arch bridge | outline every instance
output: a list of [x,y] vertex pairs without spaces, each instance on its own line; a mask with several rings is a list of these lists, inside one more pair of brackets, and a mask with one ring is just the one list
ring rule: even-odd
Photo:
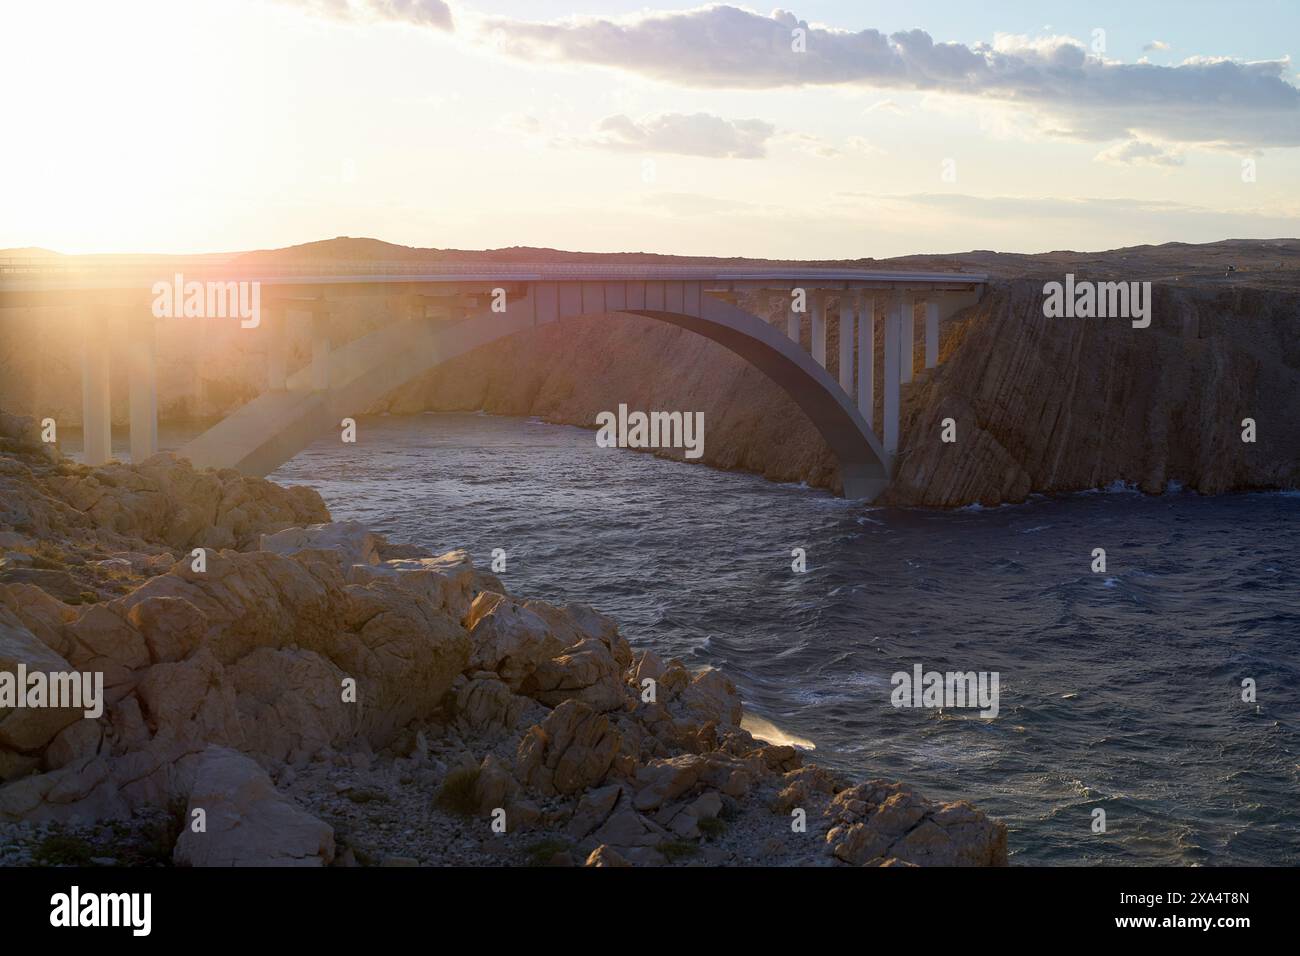
[[[238,283],[256,284],[259,315],[247,324],[265,341],[266,388],[260,395],[178,450],[197,467],[231,467],[251,475],[265,475],[396,388],[439,365],[502,337],[570,317],[616,313],[643,316],[693,331],[721,344],[766,374],[798,404],[839,460],[846,497],[874,499],[889,483],[899,442],[900,387],[914,377],[916,308],[923,305],[924,367],[938,365],[940,321],[979,299],[988,277],[969,273],[884,272],[790,267],[720,269],[712,266],[431,264],[420,262],[213,264],[152,260],[105,263],[100,269],[27,259],[0,261],[0,305],[64,304],[77,297],[91,310],[83,325],[83,415],[86,463],[101,464],[110,457],[109,376],[105,323],[92,312],[110,297],[128,309],[131,459],[142,460],[157,451],[155,323],[183,320],[154,317],[155,291],[182,270],[185,282],[234,291]],[[382,297],[405,311],[393,323],[336,348],[330,341],[327,319],[346,299]],[[308,365],[288,373],[287,322],[294,311],[312,318],[312,351]],[[884,323],[882,420],[875,421],[875,356],[878,310]],[[781,302],[784,321],[775,324],[740,307],[740,301]],[[839,355],[836,378],[827,370],[828,325],[838,323]],[[810,352],[800,344],[806,322]]]

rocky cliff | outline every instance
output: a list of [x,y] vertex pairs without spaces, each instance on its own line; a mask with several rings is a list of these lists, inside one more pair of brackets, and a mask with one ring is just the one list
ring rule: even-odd
[[[941,507],[1022,500],[1030,493],[1072,492],[1124,482],[1158,495],[1172,482],[1208,494],[1247,489],[1300,487],[1300,295],[1255,288],[1190,288],[1171,283],[1155,283],[1152,326],[1135,329],[1128,320],[1044,318],[1040,280],[1000,283],[948,331],[939,368],[919,378],[906,396],[898,472],[887,501]],[[955,421],[957,442],[941,442],[942,421]],[[1255,442],[1242,441],[1244,418],[1256,421]]]
[[332,524],[317,494],[223,472],[197,471],[166,454],[137,465],[91,469],[69,463],[38,441],[33,421],[0,414],[0,677],[86,673],[103,677],[102,713],[10,700],[0,706],[0,863],[295,865],[544,863],[554,865],[782,864],[786,865],[1001,864],[1007,861],[1007,828],[966,803],[935,804],[903,784],[879,780],[856,784],[804,762],[793,747],[767,744],[740,727],[743,710],[734,685],[717,670],[696,671],[630,646],[613,621],[588,607],[516,598],[456,550],[439,556],[388,541],[356,524]]

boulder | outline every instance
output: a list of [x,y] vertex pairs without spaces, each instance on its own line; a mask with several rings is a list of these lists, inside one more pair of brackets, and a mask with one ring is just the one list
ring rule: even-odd
[[546,621],[553,634],[567,646],[572,646],[587,638],[597,640],[607,648],[621,670],[630,666],[634,656],[627,641],[619,634],[617,626],[613,619],[600,613],[587,605],[572,603],[559,607],[544,601],[532,599],[523,602],[525,607]]
[[605,712],[622,708],[627,700],[620,668],[606,644],[595,638],[582,638],[565,653],[539,663],[519,684],[519,692],[552,707],[570,699],[578,700],[598,711]]
[[329,550],[337,556],[343,566],[360,565],[370,566],[380,564],[379,548],[383,542],[382,536],[375,534],[358,521],[322,523],[288,529],[260,536],[259,550],[288,555],[305,550]]
[[[321,866],[331,863],[334,853],[333,829],[297,807],[291,800],[277,791],[268,776],[253,760],[233,750],[213,746],[202,752],[188,804],[185,826],[172,854],[176,865],[205,866]],[[194,811],[201,809],[206,813],[206,832],[193,832]]]
[[974,866],[1007,865],[1007,836],[1005,824],[991,819],[965,802],[936,805],[904,784],[876,780],[839,792],[825,812],[833,824],[825,839],[834,858],[857,866],[890,859],[919,865]]
[[451,707],[455,727],[463,733],[492,735],[515,729],[527,700],[515,693],[491,671],[458,677],[453,685]]
[[566,827],[566,833],[575,840],[581,840],[598,828],[606,821],[623,794],[623,787],[617,783],[587,791],[580,799],[573,816]]
[[142,636],[148,648],[151,661],[155,663],[182,661],[197,649],[207,631],[208,621],[200,610],[184,598],[170,597],[148,597],[131,606],[127,613],[127,620]]
[[545,795],[576,793],[603,782],[610,770],[620,746],[620,736],[606,716],[575,700],[568,700],[556,707],[540,725],[534,725],[519,743],[516,759],[516,772],[522,782]]
[[[84,708],[16,707],[0,707],[0,751],[34,752],[43,747],[67,726],[84,717]],[[19,623],[8,611],[0,610],[0,671],[11,675],[15,696],[23,691],[17,687],[18,666],[23,665],[28,673],[67,673],[75,669]],[[11,772],[21,768],[11,764]]]
[[637,770],[635,784],[637,788],[633,803],[637,810],[645,811],[655,809],[667,802],[674,800],[694,787],[707,767],[707,762],[703,757],[687,754],[671,758],[654,760]]
[[499,594],[484,592],[474,599],[466,621],[472,644],[470,664],[473,669],[494,671],[514,690],[518,690],[523,680],[543,662],[564,653],[565,645],[552,634],[545,620],[519,602]]
[[602,844],[592,851],[587,858],[584,866],[593,867],[629,867],[633,864],[611,847]]

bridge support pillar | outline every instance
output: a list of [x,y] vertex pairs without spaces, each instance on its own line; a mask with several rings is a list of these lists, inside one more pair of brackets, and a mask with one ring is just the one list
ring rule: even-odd
[[801,321],[800,314],[794,310],[793,305],[788,307],[787,318],[787,333],[790,339],[797,343],[799,342]]
[[858,339],[857,348],[858,355],[857,382],[857,407],[869,427],[874,427],[874,370],[875,324],[875,300],[873,296],[866,295],[860,300],[857,330]]
[[880,477],[878,473],[873,474],[871,469],[862,465],[841,465],[841,475],[844,497],[848,499],[864,499],[869,502],[874,500],[889,486],[889,479]]
[[285,308],[267,306],[262,309],[266,321],[267,333],[267,366],[268,390],[278,392],[287,390],[288,312]]
[[313,391],[327,391],[330,387],[330,358],[329,317],[328,313],[312,311],[312,349],[311,382]]
[[94,466],[104,464],[111,459],[111,406],[107,319],[106,312],[92,308],[82,317],[83,349],[82,362],[83,380],[83,457],[85,464]]
[[158,451],[157,428],[157,389],[155,327],[153,315],[132,313],[128,319],[128,356],[130,435],[131,462],[139,465]]
[[811,348],[814,359],[825,369],[827,363],[826,303],[823,296],[819,293],[813,293],[811,305]]
[[900,342],[901,362],[901,383],[906,384],[913,381],[914,365],[914,342],[915,324],[914,301],[910,294],[904,293],[902,298],[901,317],[901,338]]
[[939,303],[932,298],[925,302],[925,368],[930,369],[934,368],[938,365],[939,345]]
[[839,384],[847,395],[853,396],[853,360],[855,315],[852,296],[847,293],[840,299],[838,332],[839,340]]
[[901,293],[895,293],[888,309],[885,329],[884,384],[882,435],[882,447],[891,462],[897,452],[899,440],[900,405],[900,377],[903,366],[901,348],[906,303]]

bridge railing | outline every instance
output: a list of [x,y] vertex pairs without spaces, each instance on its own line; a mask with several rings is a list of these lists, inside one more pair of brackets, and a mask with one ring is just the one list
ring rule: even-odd
[[714,265],[605,262],[515,262],[431,259],[371,260],[334,259],[257,261],[237,256],[48,256],[0,256],[0,278],[93,278],[111,276],[119,280],[139,277],[142,282],[164,281],[179,271],[188,278],[237,279],[369,276],[405,276],[454,279],[458,277],[499,277],[521,281],[601,280],[615,278],[623,280],[736,281],[763,279],[846,281],[877,279],[932,281],[983,282],[987,277],[963,273],[914,273],[746,264]]

